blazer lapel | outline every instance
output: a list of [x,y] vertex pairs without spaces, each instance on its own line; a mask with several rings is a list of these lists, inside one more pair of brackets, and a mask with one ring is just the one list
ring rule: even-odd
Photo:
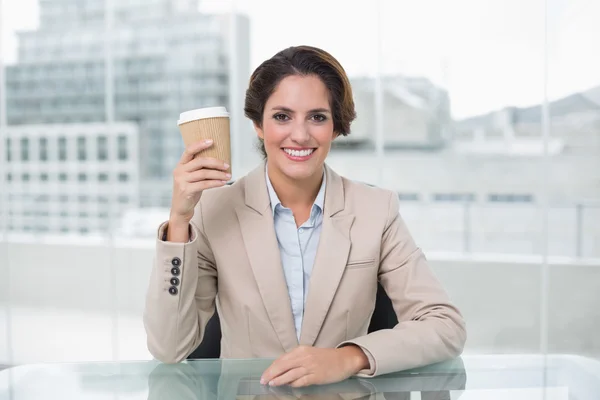
[[300,339],[300,344],[312,346],[316,340],[343,275],[346,265],[351,245],[350,236],[350,231],[355,215],[341,213],[345,204],[343,182],[341,177],[333,172],[330,168],[326,166],[327,182],[322,230],[317,253],[310,280]]
[[247,255],[265,307],[272,325],[282,345],[286,352],[290,351],[298,345],[298,341],[289,297],[274,227],[272,212],[266,184],[264,163],[248,175],[245,184],[245,206],[238,207],[236,210]]

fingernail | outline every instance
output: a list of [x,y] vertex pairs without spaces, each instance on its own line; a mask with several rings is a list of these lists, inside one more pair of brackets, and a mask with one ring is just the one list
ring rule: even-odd
[[203,142],[206,144],[212,144],[213,142],[213,140],[209,139],[208,139]]
[[231,178],[232,175],[228,173],[226,174],[227,178]]
[[225,163],[224,162],[224,167],[227,168],[231,167],[230,166],[229,164]]
[[273,380],[271,381],[270,381],[268,385],[271,386],[275,386],[275,381]]
[[264,385],[265,384],[265,380],[266,379],[262,378],[260,380],[261,385]]

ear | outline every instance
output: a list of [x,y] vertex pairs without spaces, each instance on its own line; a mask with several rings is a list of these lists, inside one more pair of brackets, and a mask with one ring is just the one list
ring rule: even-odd
[[253,123],[254,128],[259,138],[264,140],[264,132],[262,128],[255,123]]

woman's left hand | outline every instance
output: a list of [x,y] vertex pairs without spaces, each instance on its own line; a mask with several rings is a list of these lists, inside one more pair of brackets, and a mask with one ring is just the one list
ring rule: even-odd
[[299,387],[335,383],[346,379],[364,369],[369,368],[369,359],[359,346],[350,345],[335,349],[325,348],[318,348],[307,346],[300,346],[290,352],[283,355],[272,363],[270,367],[264,372],[261,378],[261,383],[273,386],[289,385],[293,387]]

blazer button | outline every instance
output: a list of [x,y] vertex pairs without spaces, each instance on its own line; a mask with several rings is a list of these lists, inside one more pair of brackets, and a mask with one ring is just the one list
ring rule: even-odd
[[181,275],[180,274],[180,269],[176,267],[173,267],[171,270],[172,275],[177,276]]
[[175,267],[179,267],[181,264],[181,259],[177,257],[175,257],[171,260],[171,264]]
[[172,295],[177,295],[178,291],[179,290],[175,287],[173,286],[169,288],[169,293]]
[[180,282],[178,278],[174,277],[170,279],[171,286],[172,284],[174,287],[179,285]]

